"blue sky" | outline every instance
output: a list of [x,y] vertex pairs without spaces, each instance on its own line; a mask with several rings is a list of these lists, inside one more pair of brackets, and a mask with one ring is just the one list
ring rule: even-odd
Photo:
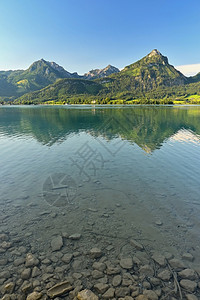
[[11,69],[26,69],[33,61],[43,58],[50,61],[54,61],[61,65],[68,71],[82,74],[94,68],[102,68],[109,64],[122,68],[126,65],[134,62],[149,53],[152,49],[156,48],[164,55],[168,56],[170,63],[176,66],[191,65],[189,72],[193,68],[200,68],[200,0],[194,0],[123,0],[0,0],[0,70]]

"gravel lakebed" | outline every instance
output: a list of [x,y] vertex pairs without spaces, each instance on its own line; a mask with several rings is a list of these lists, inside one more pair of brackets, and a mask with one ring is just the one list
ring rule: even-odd
[[[138,223],[133,226],[128,221],[128,213],[131,209],[128,203],[115,202],[113,207],[95,205],[93,199],[88,199],[72,206],[58,208],[49,206],[44,202],[38,201],[24,197],[22,206],[21,200],[14,202],[8,199],[1,205],[0,221],[1,225],[0,234],[0,295],[2,300],[73,299],[86,300],[109,299],[144,300],[171,299],[184,299],[193,300],[200,299],[200,268],[198,257],[194,256],[193,245],[189,247],[187,242],[183,247],[176,248],[175,240],[183,239],[185,233],[170,240],[167,229],[165,234],[165,225],[159,218],[155,219],[151,228],[155,228],[155,235],[148,237],[149,231],[144,234]],[[143,209],[141,213],[149,225],[150,221]],[[138,216],[139,211],[134,208]]]

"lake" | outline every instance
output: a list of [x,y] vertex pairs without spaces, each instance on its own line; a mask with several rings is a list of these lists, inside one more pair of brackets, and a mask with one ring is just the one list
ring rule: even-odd
[[[19,295],[26,295],[33,290],[44,293],[54,285],[70,277],[76,286],[90,289],[100,297],[107,290],[100,291],[94,287],[96,282],[111,286],[113,277],[120,273],[124,280],[129,278],[129,284],[121,284],[127,288],[126,295],[132,295],[131,282],[135,276],[138,294],[148,288],[148,281],[154,293],[158,288],[147,277],[144,271],[144,278],[141,277],[141,266],[151,265],[155,273],[166,269],[166,264],[158,261],[163,258],[169,262],[173,257],[180,260],[183,265],[200,272],[200,131],[200,106],[126,106],[122,107],[74,106],[64,106],[0,106],[0,220],[1,224],[0,231],[1,246],[0,251],[0,285],[14,282],[14,289],[8,293]],[[161,285],[160,300],[173,288],[173,279]],[[114,284],[116,299],[125,297],[117,289]],[[121,269],[115,272],[108,271],[109,265]],[[95,261],[102,263],[102,269],[92,266]],[[183,267],[170,264],[175,271],[180,271]],[[66,298],[73,299],[72,291]],[[197,297],[199,292],[195,287],[191,292],[196,291]],[[153,254],[158,257],[152,259]],[[107,266],[106,272],[103,265]]]

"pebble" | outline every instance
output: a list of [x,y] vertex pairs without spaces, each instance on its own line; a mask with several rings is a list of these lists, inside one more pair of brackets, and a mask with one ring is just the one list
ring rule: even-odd
[[5,293],[9,293],[10,294],[14,291],[15,285],[15,283],[11,282],[6,284],[5,284],[3,288],[3,292]]
[[143,293],[146,297],[147,296],[148,299],[151,300],[158,300],[158,297],[156,293],[152,290],[144,290]]
[[98,248],[92,248],[90,251],[90,257],[93,258],[100,258],[102,255],[102,251]]
[[0,266],[3,266],[7,264],[8,262],[7,258],[2,258],[4,259],[0,259]]
[[36,286],[40,286],[40,281],[38,280],[34,280],[33,283],[33,288],[38,287]]
[[106,271],[108,275],[112,275],[119,274],[121,272],[120,268],[116,267],[109,266],[109,268],[108,266]]
[[182,279],[180,282],[181,287],[183,287],[185,289],[190,292],[194,292],[195,291],[197,287],[197,283],[193,281],[186,279]]
[[4,233],[1,233],[0,236],[0,240],[3,241],[7,241],[8,240],[8,236]]
[[169,263],[171,267],[177,271],[184,269],[185,267],[182,261],[181,261],[177,259],[173,258],[174,259],[169,260]]
[[142,285],[144,289],[151,289],[151,284],[147,281],[143,281]]
[[54,274],[49,274],[51,273],[47,274],[43,274],[42,276],[42,280],[45,282],[48,281],[49,278],[53,277]]
[[32,276],[33,278],[39,276],[41,272],[40,273],[40,269],[36,266],[35,266],[32,271]]
[[169,270],[165,270],[163,271],[159,273],[158,274],[157,276],[159,276],[157,277],[164,281],[169,281],[171,277],[171,274]]
[[29,268],[27,268],[23,270],[21,274],[21,278],[25,280],[29,279],[31,274],[31,269]]
[[93,270],[92,272],[92,276],[95,280],[96,279],[104,277],[104,274],[101,272],[97,270]]
[[161,296],[162,292],[161,288],[157,288],[159,289],[155,290],[155,292],[159,298]]
[[[76,286],[75,289],[69,292],[69,299],[78,299],[76,297],[79,291],[80,292],[83,288],[83,287],[81,284],[80,286]],[[60,300],[60,298],[57,299],[58,300]],[[55,299],[53,299],[55,300],[57,300]]]
[[62,258],[62,260],[63,262],[68,264],[69,262],[70,264],[71,259],[72,261],[73,255],[71,254],[65,254]]
[[112,284],[115,288],[116,287],[120,285],[122,281],[122,279],[121,275],[117,275],[113,277]]
[[52,239],[51,243],[51,247],[53,252],[56,251],[60,250],[62,248],[63,244],[63,240],[62,236],[59,235],[57,236],[56,237]]
[[133,266],[133,262],[132,258],[122,258],[120,261],[120,266],[124,269],[131,269]]
[[106,299],[110,299],[114,298],[114,294],[115,292],[114,288],[109,288],[102,296],[102,298]]
[[4,241],[1,243],[1,247],[4,249],[8,249],[13,245],[9,242]]
[[50,288],[47,292],[47,295],[51,298],[55,298],[56,296],[60,296],[72,290],[74,288],[70,285],[72,284],[68,281],[64,281],[64,282],[59,283]]
[[132,286],[130,286],[130,287],[132,291],[131,295],[135,300],[135,297],[139,295],[139,287],[134,287],[134,291],[132,288]]
[[52,262],[48,259],[46,257],[43,261],[42,259],[42,263],[46,265],[50,264]]
[[123,278],[122,282],[122,286],[129,286],[133,283],[132,280],[132,279],[127,278]]
[[92,290],[87,289],[83,290],[79,292],[78,291],[77,298],[79,300],[96,300],[100,299],[91,291]]
[[72,263],[72,267],[74,270],[75,271],[82,269],[82,261],[78,260],[76,260]]
[[99,262],[94,262],[93,266],[92,264],[93,269],[95,269],[102,272],[105,271],[106,267],[107,266],[103,263]]
[[18,266],[24,264],[25,263],[25,259],[23,258],[19,258],[15,259],[13,263],[15,265],[13,266]]
[[152,259],[158,264],[162,267],[164,267],[166,265],[166,261],[165,257],[160,254],[156,253],[155,252],[152,256]]
[[102,283],[98,283],[94,285],[94,289],[99,293],[102,294],[106,292],[108,290],[109,286],[110,285]]
[[119,297],[123,297],[124,299],[125,296],[130,294],[130,288],[128,287],[117,287],[115,291],[115,296],[119,298]]
[[198,299],[195,295],[191,294],[186,294],[186,299],[189,300],[198,300]]
[[161,280],[155,277],[152,277],[149,279],[152,285],[153,284],[155,286],[161,285],[160,284],[161,282],[159,281]]
[[193,255],[189,253],[184,253],[182,256],[183,259],[188,261],[192,262],[194,259]]
[[142,244],[141,244],[135,240],[133,239],[131,239],[130,242],[131,245],[138,250],[143,250],[144,249]]
[[135,298],[137,300],[149,300],[149,298],[145,295],[140,295]]
[[39,264],[39,260],[36,258],[30,253],[28,255],[27,253],[26,260],[25,266],[27,267],[31,267],[36,266]]
[[138,259],[135,255],[133,258],[133,263],[139,266],[140,265],[142,264],[140,260],[139,261],[139,257]]
[[27,296],[26,300],[36,300],[41,299],[42,295],[43,294],[35,291],[33,292]]
[[8,271],[2,271],[0,274],[0,279],[4,279],[4,281],[10,277],[10,272]]
[[81,234],[77,233],[71,235],[70,234],[69,239],[74,240],[79,240],[81,238]]
[[108,278],[109,277],[105,276],[103,277],[99,279],[98,278],[98,282],[106,284],[107,282],[108,284]]
[[106,247],[106,250],[109,251],[113,250],[115,248],[111,245],[110,245]]
[[196,278],[197,276],[196,272],[192,269],[186,269],[182,270],[182,271],[178,273],[179,277],[183,279],[188,279],[192,280]]
[[158,226],[162,226],[163,224],[164,223],[160,220],[158,220],[154,223]]
[[32,289],[32,284],[27,282],[27,281],[23,283],[21,287],[22,292],[26,294],[30,292]]
[[154,271],[152,267],[149,265],[145,265],[143,266],[139,269],[139,271],[140,273],[145,275],[148,276],[153,276],[154,275]]

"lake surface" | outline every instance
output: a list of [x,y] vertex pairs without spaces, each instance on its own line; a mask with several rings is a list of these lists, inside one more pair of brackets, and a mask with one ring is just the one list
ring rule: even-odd
[[[44,260],[53,256],[58,257],[52,262],[55,268],[63,265],[59,261],[59,255],[73,252],[75,258],[87,253],[92,247],[98,247],[114,262],[122,256],[129,256],[132,250],[129,240],[134,239],[143,245],[148,253],[158,252],[164,255],[168,252],[181,260],[184,253],[189,253],[194,257],[194,261],[187,261],[188,266],[199,269],[200,263],[200,134],[200,106],[166,107],[150,107],[146,106],[128,107],[51,106],[23,107],[1,106],[0,111],[0,218],[1,225],[0,235],[5,234],[6,245],[0,248],[0,256],[7,260],[2,268],[10,271],[8,277],[18,279],[12,262],[29,252]],[[54,239],[62,238],[60,250],[54,250]],[[57,280],[62,279],[63,273],[58,271]],[[80,234],[81,236],[69,238],[72,234]],[[0,277],[1,283],[8,279]]]

